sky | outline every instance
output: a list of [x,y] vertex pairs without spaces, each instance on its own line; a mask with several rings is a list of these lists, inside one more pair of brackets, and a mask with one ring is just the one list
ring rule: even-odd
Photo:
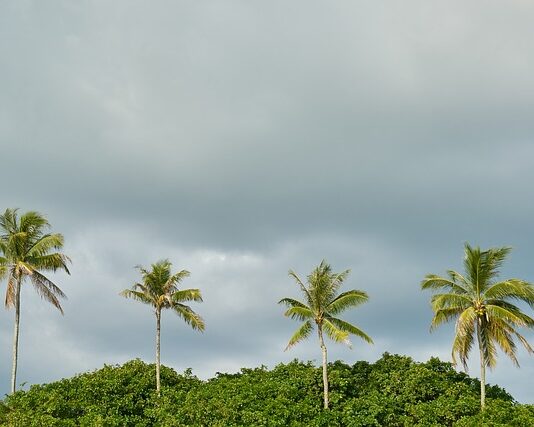
[[[449,362],[454,324],[447,324],[430,334],[430,293],[420,291],[420,281],[429,273],[444,275],[447,269],[461,270],[464,244],[514,247],[501,275],[534,281],[533,190],[534,166],[534,3],[525,0],[493,1],[269,1],[57,1],[45,2],[21,0],[0,2],[0,120],[1,178],[0,209],[39,210],[65,239],[64,253],[72,259],[71,274],[59,273],[50,276],[69,297],[63,302],[64,316],[38,296],[28,282],[23,288],[18,383],[30,386],[136,358],[151,362],[154,358],[155,317],[150,307],[117,295],[141,279],[134,267],[169,258],[175,270],[188,269],[191,273],[182,286],[201,289],[205,302],[190,304],[206,321],[206,332],[195,332],[169,311],[162,316],[162,363],[181,372],[189,367],[201,378],[261,365],[273,366],[298,358],[320,363],[321,353],[315,338],[283,351],[298,323],[283,316],[282,297],[300,298],[298,287],[287,275],[289,268],[304,277],[325,258],[335,271],[352,269],[345,288],[366,290],[370,302],[343,315],[374,338],[374,346],[354,338],[352,348],[329,342],[329,357],[350,363],[377,360],[385,352],[404,354],[423,362],[436,355]],[[534,357],[520,349],[518,370],[502,353],[487,382],[501,385],[520,402],[533,403]],[[13,311],[0,310],[0,396],[9,391]],[[473,352],[469,374],[478,375],[477,360]],[[534,332],[522,331],[533,344]]]

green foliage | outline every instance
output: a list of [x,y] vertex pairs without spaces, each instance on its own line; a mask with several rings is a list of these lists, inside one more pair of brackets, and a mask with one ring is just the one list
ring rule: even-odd
[[350,290],[339,294],[340,288],[350,273],[350,269],[339,273],[332,272],[331,266],[323,260],[307,277],[306,283],[290,270],[288,275],[293,278],[301,290],[305,298],[305,303],[291,298],[283,298],[278,302],[287,306],[285,316],[304,322],[291,338],[287,346],[289,348],[308,337],[313,329],[312,320],[316,325],[322,338],[323,329],[333,341],[344,343],[350,346],[349,335],[352,334],[361,338],[367,342],[372,344],[372,339],[360,329],[353,325],[334,316],[347,309],[356,307],[368,301],[368,297],[365,292],[358,290]]
[[157,313],[160,313],[162,309],[170,309],[193,328],[202,331],[206,328],[203,319],[188,306],[182,303],[190,301],[202,302],[202,297],[199,289],[178,289],[178,285],[182,282],[183,279],[189,277],[190,273],[186,270],[182,270],[175,274],[171,274],[172,263],[168,260],[161,260],[151,265],[150,271],[140,266],[135,267],[140,271],[142,278],[142,283],[136,283],[132,289],[127,289],[121,292],[120,295],[136,300],[154,307]]
[[534,307],[534,286],[526,281],[518,279],[497,280],[499,270],[511,249],[507,247],[493,248],[483,251],[479,247],[474,248],[465,243],[464,274],[449,270],[446,278],[431,274],[427,275],[421,284],[422,289],[437,291],[430,299],[434,315],[431,325],[431,330],[445,322],[455,320],[455,335],[452,347],[452,358],[455,363],[458,359],[467,369],[467,360],[476,341],[480,352],[481,408],[485,409],[485,367],[495,368],[497,359],[497,348],[510,358],[515,365],[519,366],[516,354],[517,348],[515,340],[520,342],[529,353],[534,353],[534,349],[518,331],[519,327],[534,328],[534,318],[524,313],[516,303],[521,301]]
[[386,354],[375,363],[357,362],[351,366],[339,361],[330,364],[331,409],[322,409],[321,383],[322,377],[321,370],[310,363],[295,361],[277,366],[270,370],[263,366],[255,369],[244,369],[234,374],[219,374],[204,382],[192,375],[190,370],[180,375],[170,368],[162,367],[161,398],[157,398],[153,374],[154,366],[138,360],[131,361],[121,366],[106,366],[102,369],[49,384],[32,386],[29,391],[19,391],[0,402],[0,424],[10,426],[223,426],[310,426],[314,427],[367,426],[519,426],[534,425],[534,406],[517,404],[508,393],[496,386],[488,387],[487,407],[484,413],[479,413],[479,382],[463,373],[456,372],[451,364],[433,358],[425,363],[416,363],[410,357]]
[[499,269],[510,252],[510,248],[492,248],[485,251],[465,244],[464,275],[449,269],[447,278],[431,274],[427,275],[421,284],[422,288],[437,291],[432,297],[431,302],[434,313],[431,327],[434,328],[447,321],[456,320],[456,329],[452,352],[453,361],[459,359],[466,368],[469,354],[477,336],[482,358],[481,365],[492,368],[496,366],[497,347],[517,365],[515,338],[532,354],[534,350],[528,343],[524,337],[517,332],[518,327],[534,328],[534,319],[522,312],[520,308],[514,304],[522,301],[534,307],[534,285],[519,279],[497,280]]

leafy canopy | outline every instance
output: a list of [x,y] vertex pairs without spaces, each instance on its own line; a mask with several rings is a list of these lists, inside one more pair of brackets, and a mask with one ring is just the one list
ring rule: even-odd
[[66,255],[56,251],[62,248],[64,240],[62,235],[58,233],[51,234],[46,232],[50,225],[46,218],[39,213],[34,211],[26,212],[19,217],[17,209],[7,209],[0,217],[0,279],[7,278],[8,279],[5,301],[6,307],[13,307],[16,303],[16,296],[17,282],[22,282],[26,276],[30,279],[35,289],[43,299],[47,300],[63,313],[59,300],[61,298],[65,298],[65,294],[49,279],[42,273],[49,271],[54,272],[58,270],[63,270],[70,274],[67,264],[70,260]]
[[199,289],[186,289],[180,290],[178,287],[182,280],[190,275],[189,271],[183,270],[171,275],[171,264],[169,260],[161,260],[151,265],[151,269],[149,271],[141,266],[135,267],[140,271],[142,278],[142,282],[134,284],[133,289],[124,290],[120,294],[125,297],[131,298],[154,307],[157,313],[160,313],[162,309],[170,309],[179,316],[194,329],[202,331],[206,328],[203,319],[197,314],[187,305],[182,303],[190,301],[202,301],[201,293]]
[[453,344],[452,355],[454,363],[459,359],[466,369],[468,356],[477,333],[480,334],[483,359],[483,363],[492,369],[496,364],[497,346],[517,365],[515,338],[532,354],[533,349],[522,335],[516,331],[517,327],[534,327],[534,319],[523,312],[517,303],[522,301],[534,308],[534,287],[526,281],[514,278],[498,281],[499,270],[510,251],[510,247],[494,248],[484,251],[477,247],[465,244],[464,275],[449,269],[445,278],[433,274],[427,275],[421,284],[422,289],[439,291],[431,297],[431,303],[434,314],[431,325],[431,330],[445,322],[456,319],[456,332]]
[[313,322],[335,342],[341,342],[351,346],[348,338],[351,333],[372,344],[372,339],[360,329],[336,316],[347,309],[352,308],[367,302],[369,296],[363,291],[353,289],[339,294],[340,288],[350,273],[350,269],[339,273],[333,272],[330,265],[323,260],[307,277],[306,284],[301,280],[294,271],[289,270],[289,276],[293,278],[304,294],[305,302],[290,298],[282,298],[279,303],[288,306],[285,316],[305,322],[297,330],[291,338],[286,349],[309,337],[313,329]]

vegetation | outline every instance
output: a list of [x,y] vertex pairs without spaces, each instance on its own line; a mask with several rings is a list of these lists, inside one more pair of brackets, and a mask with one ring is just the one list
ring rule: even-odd
[[188,306],[182,303],[189,301],[202,301],[201,293],[199,289],[189,289],[179,290],[177,286],[184,278],[189,276],[190,272],[183,270],[175,274],[171,274],[171,268],[172,264],[167,260],[163,260],[151,265],[151,270],[147,270],[140,266],[136,266],[142,275],[142,283],[136,283],[133,288],[122,291],[121,295],[128,298],[132,298],[143,303],[153,306],[156,318],[156,389],[158,396],[160,393],[160,343],[161,315],[163,309],[170,309],[179,316],[194,329],[203,331],[205,327],[203,319]]
[[534,327],[534,319],[524,313],[513,302],[522,301],[534,306],[534,288],[531,284],[519,279],[497,280],[499,269],[510,251],[510,247],[494,248],[484,251],[466,244],[464,263],[465,275],[449,270],[447,278],[428,274],[421,284],[423,289],[438,290],[442,293],[432,295],[431,303],[435,314],[431,325],[432,329],[452,319],[456,319],[456,328],[452,351],[453,361],[460,360],[466,369],[467,360],[476,336],[480,354],[481,388],[480,397],[482,410],[485,406],[485,367],[493,368],[496,364],[497,346],[517,365],[515,338],[532,354],[533,350],[524,337],[517,332],[516,327]]
[[65,297],[61,289],[42,273],[44,272],[62,270],[69,272],[67,267],[68,257],[60,252],[53,252],[61,249],[63,245],[63,236],[57,233],[48,235],[45,231],[51,227],[47,220],[38,212],[30,211],[23,214],[19,218],[17,209],[7,209],[0,217],[0,279],[7,278],[7,285],[5,301],[6,308],[14,308],[15,312],[13,344],[11,387],[11,392],[15,393],[18,356],[18,346],[20,322],[21,288],[25,278],[29,278],[35,289],[42,298],[50,302],[63,314],[59,299]]
[[309,363],[295,361],[288,364],[281,364],[270,370],[265,367],[243,369],[237,374],[219,374],[206,381],[199,380],[188,370],[181,375],[163,365],[161,371],[161,398],[157,397],[153,381],[153,367],[135,359],[121,366],[106,366],[100,370],[49,384],[32,386],[29,391],[20,391],[7,397],[0,404],[0,424],[11,426],[292,426],[392,426],[518,426],[534,425],[534,406],[517,404],[507,392],[496,386],[487,386],[487,409],[479,414],[479,381],[455,370],[452,365],[433,358],[425,363],[417,363],[408,357],[386,354],[374,364],[360,361],[351,366],[338,361],[329,364],[331,398],[329,411],[323,411],[321,391],[322,370]]
[[329,265],[324,260],[307,276],[307,285],[291,270],[288,275],[293,278],[299,286],[305,297],[306,303],[290,298],[285,298],[278,302],[289,306],[284,315],[304,322],[290,339],[286,349],[311,335],[313,328],[313,322],[316,325],[322,354],[323,384],[323,394],[324,408],[329,409],[329,396],[327,366],[327,349],[324,342],[323,331],[335,342],[341,342],[350,346],[349,334],[355,335],[372,344],[372,339],[360,329],[350,323],[335,317],[344,310],[357,306],[368,301],[368,296],[364,291],[352,290],[338,294],[339,289],[351,271],[347,270],[340,273],[334,273]]

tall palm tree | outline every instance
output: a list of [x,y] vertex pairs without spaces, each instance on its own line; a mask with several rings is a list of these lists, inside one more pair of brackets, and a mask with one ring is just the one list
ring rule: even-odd
[[160,330],[162,310],[167,308],[172,310],[194,329],[204,332],[205,326],[203,319],[188,306],[182,303],[189,301],[202,301],[201,293],[199,289],[189,289],[179,290],[177,286],[182,280],[190,275],[189,271],[183,270],[175,274],[171,274],[171,264],[169,260],[161,260],[156,263],[151,265],[151,271],[139,266],[135,267],[140,271],[142,278],[142,282],[134,285],[132,289],[126,289],[119,294],[125,297],[130,298],[152,306],[156,317],[156,389],[159,396],[160,392]]
[[327,364],[327,350],[324,340],[323,332],[335,342],[341,342],[351,346],[348,338],[350,334],[356,335],[369,343],[373,342],[371,338],[361,330],[350,323],[335,317],[344,310],[357,306],[368,301],[368,297],[365,292],[358,290],[351,290],[338,294],[339,289],[351,271],[347,270],[340,273],[332,272],[331,266],[323,260],[307,277],[306,285],[291,269],[288,275],[295,280],[304,295],[305,303],[291,298],[284,298],[278,302],[289,307],[284,316],[304,321],[291,338],[285,350],[310,336],[315,322],[322,354],[323,385],[324,397],[324,408],[328,410],[329,402]]
[[18,216],[18,209],[7,209],[0,217],[0,279],[7,277],[7,287],[5,301],[6,308],[14,307],[15,311],[12,364],[11,393],[15,393],[18,357],[18,346],[20,322],[20,304],[21,286],[25,279],[29,278],[35,289],[43,298],[51,303],[63,314],[59,299],[66,295],[42,272],[64,270],[70,275],[67,264],[70,260],[66,255],[54,251],[62,248],[64,240],[61,234],[49,234],[45,232],[50,226],[47,220],[38,212],[30,211]]
[[500,268],[511,249],[510,247],[493,248],[483,251],[478,247],[474,248],[465,244],[464,275],[452,270],[447,271],[447,277],[441,277],[433,274],[427,275],[421,284],[422,289],[440,291],[432,296],[431,303],[434,314],[431,325],[431,331],[442,323],[455,319],[456,325],[452,351],[453,362],[461,361],[465,369],[467,369],[467,361],[475,339],[478,345],[480,358],[481,410],[485,408],[485,395],[486,367],[495,368],[497,356],[497,346],[517,365],[515,338],[532,354],[533,349],[522,335],[517,332],[516,327],[534,327],[534,319],[523,312],[514,302],[524,302],[534,307],[534,288],[532,284],[520,279],[497,280]]

